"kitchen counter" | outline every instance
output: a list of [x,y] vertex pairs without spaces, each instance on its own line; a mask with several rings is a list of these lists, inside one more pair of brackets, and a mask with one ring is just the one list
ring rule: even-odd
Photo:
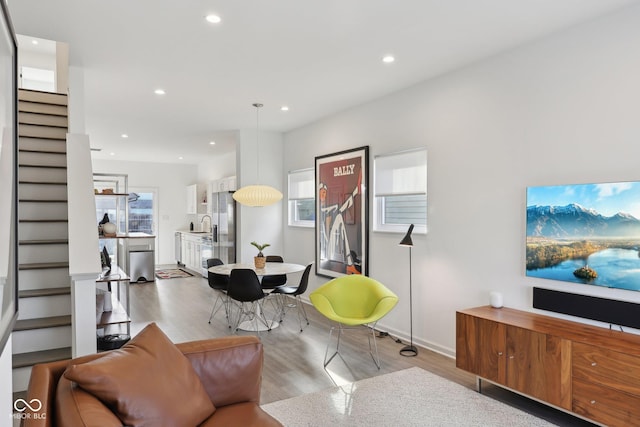
[[188,235],[199,237],[211,236],[213,232],[209,231],[197,231],[181,230],[177,230],[177,232]]

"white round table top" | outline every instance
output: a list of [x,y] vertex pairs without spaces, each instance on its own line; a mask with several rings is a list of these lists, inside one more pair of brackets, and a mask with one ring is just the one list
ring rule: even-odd
[[306,266],[298,264],[291,263],[267,262],[264,269],[256,269],[253,263],[250,264],[246,263],[225,264],[209,268],[208,271],[216,274],[231,275],[231,270],[241,268],[254,270],[258,276],[286,274],[299,272],[305,270]]

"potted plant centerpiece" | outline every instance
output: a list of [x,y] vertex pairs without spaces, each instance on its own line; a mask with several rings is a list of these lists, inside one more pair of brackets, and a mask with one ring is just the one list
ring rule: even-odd
[[258,243],[254,241],[250,244],[254,246],[259,250],[259,253],[254,258],[254,262],[256,269],[261,269],[265,267],[266,259],[266,258],[263,253],[262,250],[271,245],[267,243],[263,244],[258,244]]

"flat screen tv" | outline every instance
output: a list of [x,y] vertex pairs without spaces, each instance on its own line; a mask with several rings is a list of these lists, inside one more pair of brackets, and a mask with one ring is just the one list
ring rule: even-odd
[[640,182],[616,182],[618,183],[584,184],[532,187],[527,188],[526,231],[526,276],[571,282],[581,285],[593,285],[612,288],[640,291]]

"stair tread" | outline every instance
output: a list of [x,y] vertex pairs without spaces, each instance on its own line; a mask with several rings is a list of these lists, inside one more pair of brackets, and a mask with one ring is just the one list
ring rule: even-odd
[[21,148],[17,151],[27,153],[34,153],[51,154],[62,155],[66,155],[66,152],[62,151],[41,150],[41,149],[35,150],[37,149],[25,149]]
[[[43,99],[51,100],[62,101],[66,102],[67,98],[67,94],[63,93],[42,91],[41,90],[21,88],[18,92],[18,99],[21,101],[33,102],[46,104],[63,105],[67,104],[58,104],[55,102],[47,101],[43,101]],[[38,97],[39,96],[42,98],[37,99],[34,97]]]
[[68,182],[59,182],[39,181],[29,180],[25,180],[23,181],[19,181],[19,184],[26,184],[45,185],[62,185],[66,186]]
[[32,167],[37,168],[58,169],[67,169],[66,165],[62,166],[56,165],[46,165],[27,163],[19,163],[18,167]]
[[68,244],[68,239],[41,239],[35,240],[21,240],[19,241],[19,245],[32,245],[53,244]]
[[47,363],[61,360],[70,359],[72,355],[72,349],[68,346],[63,348],[59,348],[25,353],[13,354],[12,356],[13,364],[13,369],[31,366],[41,363]]
[[62,142],[66,142],[66,136],[65,138],[59,137],[36,136],[28,135],[18,135],[19,139],[19,140],[26,139],[32,140],[33,139],[38,140],[57,141]]
[[19,199],[18,202],[25,203],[67,203],[68,199]]
[[63,326],[67,326],[71,325],[71,315],[65,315],[61,316],[57,316],[40,318],[17,320],[14,327],[13,331],[21,331],[47,328]]
[[52,116],[59,117],[68,117],[68,110],[66,105],[54,104],[38,102],[26,100],[20,100],[18,103],[18,113],[26,113],[36,115],[36,114]]
[[49,181],[45,182],[39,181],[30,180],[26,181],[19,181],[18,184],[26,184],[45,185],[67,185],[67,183],[65,182],[51,182]]
[[19,219],[19,222],[24,223],[38,223],[57,222],[68,222],[68,219]]
[[71,293],[71,288],[67,286],[67,287],[48,288],[25,290],[21,290],[18,294],[19,298],[28,298],[50,296],[63,295],[67,295]]
[[37,123],[26,121],[19,121],[19,125],[23,125],[34,126],[45,128],[62,129],[67,129],[69,125],[61,125],[47,124]]
[[27,263],[18,265],[19,270],[45,269],[52,268],[69,268],[69,262],[49,262],[47,263]]

